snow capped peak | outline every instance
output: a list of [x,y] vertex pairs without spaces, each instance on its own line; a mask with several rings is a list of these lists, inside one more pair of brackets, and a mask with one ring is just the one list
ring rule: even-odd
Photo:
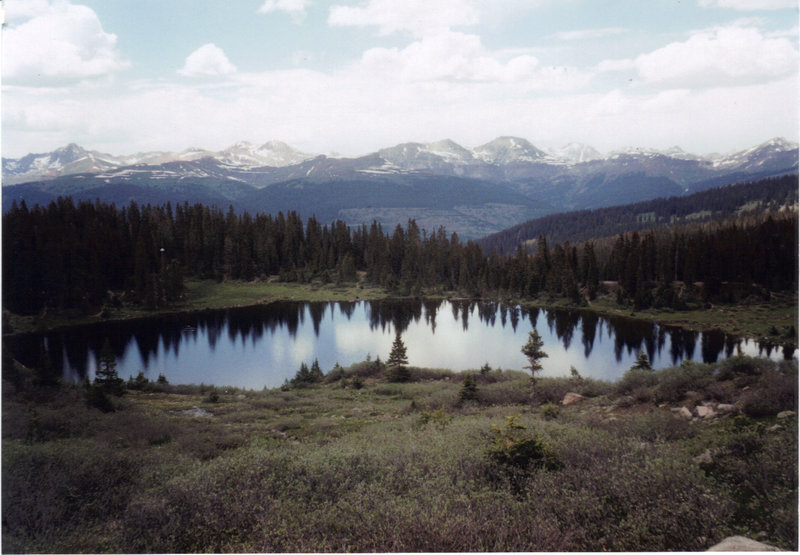
[[216,159],[225,165],[241,167],[283,167],[297,164],[314,157],[314,155],[301,152],[294,149],[285,143],[278,141],[269,141],[259,146],[247,141],[240,141],[224,150],[213,154]]
[[506,164],[518,162],[540,162],[549,157],[546,153],[538,149],[528,141],[522,138],[507,136],[497,138],[490,142],[473,149],[473,153],[475,157],[485,162],[492,164]]
[[637,147],[629,146],[611,152],[608,157],[610,159],[614,159],[622,157],[652,157],[662,155],[662,153],[656,149],[645,147]]
[[591,146],[583,143],[575,142],[571,142],[558,149],[549,151],[554,158],[573,164],[586,162],[602,158],[601,153]]
[[449,139],[444,139],[424,145],[426,151],[442,158],[448,162],[454,164],[459,165],[471,163],[475,161],[472,152],[460,145]]
[[728,168],[753,169],[767,167],[775,161],[779,161],[779,164],[788,160],[794,160],[795,167],[797,166],[798,144],[789,141],[781,137],[776,137],[761,144],[746,150],[733,153],[716,158],[713,162],[714,166],[720,168]]

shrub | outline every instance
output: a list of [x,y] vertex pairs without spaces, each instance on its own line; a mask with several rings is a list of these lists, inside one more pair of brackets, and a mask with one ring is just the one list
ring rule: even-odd
[[645,387],[649,388],[657,384],[658,379],[657,374],[650,370],[641,370],[632,368],[626,371],[616,385],[616,392],[621,395],[629,395],[633,390]]
[[409,369],[404,365],[400,364],[396,364],[388,367],[386,374],[387,381],[395,383],[402,383],[407,382],[411,380],[411,375]]
[[143,371],[139,371],[136,378],[130,377],[127,384],[127,388],[131,390],[144,390],[150,382],[148,378],[146,378]]
[[797,390],[798,384],[796,376],[789,376],[776,372],[768,372],[763,375],[757,385],[745,392],[742,398],[742,411],[749,416],[754,417],[772,416],[784,410],[797,410],[798,396]]
[[565,394],[573,390],[570,380],[566,378],[557,378],[550,377],[546,378],[539,378],[537,381],[537,400],[541,403],[558,403],[563,399]]
[[102,412],[107,413],[116,411],[116,406],[102,387],[92,384],[86,389],[86,401],[88,406],[99,409]]
[[655,389],[655,398],[657,402],[669,402],[674,403],[683,400],[688,391],[703,392],[712,381],[711,367],[704,365],[689,363],[666,369],[657,372],[658,378],[658,384]]
[[549,402],[542,406],[542,412],[543,416],[547,419],[554,419],[558,417],[560,413],[560,407],[556,404]]
[[513,380],[489,384],[479,390],[478,395],[478,401],[484,405],[514,405],[527,403],[529,398],[529,392],[526,387],[529,383],[529,378],[524,379]]
[[449,414],[444,406],[441,406],[434,410],[423,410],[417,420],[417,427],[422,428],[428,425],[429,423],[435,425],[438,429],[443,429],[452,421],[453,416]]
[[520,437],[520,431],[526,428],[518,423],[519,415],[507,416],[504,426],[493,426],[493,432],[487,452],[490,459],[497,464],[508,467],[523,468],[542,468],[550,470],[561,468],[563,464],[549,445],[538,437]]
[[636,388],[631,392],[631,396],[636,402],[641,403],[647,403],[651,402],[653,398],[653,394],[651,388],[642,386]]
[[204,400],[205,402],[212,403],[218,403],[220,398],[216,388],[212,388],[209,393]]
[[762,359],[750,357],[742,355],[737,355],[723,360],[717,367],[716,376],[718,380],[727,380],[736,378],[742,376],[751,376],[759,374],[766,370],[774,368],[774,363],[768,359]]

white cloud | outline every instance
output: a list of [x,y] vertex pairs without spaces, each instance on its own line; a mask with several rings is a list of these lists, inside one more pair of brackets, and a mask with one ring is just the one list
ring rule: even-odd
[[608,59],[600,62],[597,66],[597,72],[628,71],[636,67],[635,61],[631,59]]
[[791,41],[786,38],[767,38],[758,29],[735,26],[718,27],[698,32],[685,41],[672,43],[652,52],[638,56],[634,61],[641,77],[648,82],[675,86],[708,87],[781,78],[796,73],[798,66],[798,53]]
[[663,87],[677,87],[702,88],[754,83],[784,78],[797,73],[800,57],[794,45],[794,33],[787,31],[763,33],[744,20],[730,25],[697,31],[685,41],[672,43],[648,53],[642,54],[633,59],[609,59],[601,61],[595,68],[599,73],[635,70],[642,83]]
[[31,18],[42,14],[48,11],[50,4],[49,0],[6,0],[3,6],[5,10],[5,18],[7,23],[12,23],[17,21]]
[[275,12],[283,12],[289,14],[297,22],[301,21],[306,15],[306,9],[311,5],[311,0],[266,0],[256,12],[263,14],[267,14]]
[[504,64],[497,60],[484,50],[479,36],[449,31],[445,31],[435,35],[428,36],[401,49],[393,48],[372,48],[362,55],[361,66],[365,71],[390,78],[398,78],[403,81],[433,81],[443,79],[483,81],[515,81],[530,75],[538,64],[536,57],[525,55],[516,57]]
[[558,39],[568,41],[579,41],[603,38],[620,34],[625,32],[625,28],[613,27],[608,28],[588,29],[567,31],[556,33],[553,36]]
[[[107,76],[129,67],[130,63],[124,60],[116,45],[117,35],[105,32],[95,12],[86,6],[60,2],[51,5],[37,0],[23,8],[13,2],[9,7],[10,15],[9,27],[5,31],[2,57],[3,67],[3,76],[7,83],[23,83],[40,85],[67,84],[82,80]],[[15,25],[11,23],[15,21],[22,21]]]
[[183,67],[177,72],[184,76],[212,76],[233,74],[236,70],[235,66],[229,61],[223,50],[212,43],[208,43],[193,51],[186,59]]
[[435,33],[457,26],[471,25],[478,22],[478,12],[467,0],[438,0],[434,2],[427,0],[370,0],[366,3],[357,7],[337,5],[332,6],[329,13],[328,23],[332,26],[377,26],[382,34],[389,34],[401,31],[407,31],[419,36]]
[[796,0],[699,0],[698,5],[702,7],[712,7],[727,8],[742,11],[771,10],[786,9],[796,9],[798,5]]

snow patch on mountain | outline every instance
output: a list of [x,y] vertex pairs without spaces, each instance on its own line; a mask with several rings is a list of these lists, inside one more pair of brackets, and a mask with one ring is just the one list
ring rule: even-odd
[[477,159],[489,164],[502,165],[523,162],[543,162],[552,159],[547,153],[537,148],[525,139],[507,136],[505,137],[500,137],[490,142],[475,148],[472,152]]

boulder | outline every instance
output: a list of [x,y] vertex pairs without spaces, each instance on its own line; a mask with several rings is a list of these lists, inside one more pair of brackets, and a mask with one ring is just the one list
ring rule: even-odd
[[584,398],[583,396],[577,393],[571,392],[567,392],[561,402],[562,405],[566,406],[570,405],[575,404],[583,400]]
[[731,552],[748,551],[779,551],[779,549],[773,546],[766,544],[741,536],[733,536],[726,538],[721,542],[706,550],[710,552],[723,551]]
[[684,406],[677,410],[676,414],[681,417],[688,420],[691,420],[693,416],[691,411],[686,407]]
[[786,411],[778,412],[777,417],[779,419],[783,419],[790,418],[796,415],[797,414],[793,411],[789,410]]
[[716,414],[713,408],[709,406],[700,405],[695,408],[695,411],[698,417],[706,419],[713,418]]
[[717,405],[717,411],[721,414],[731,414],[739,412],[737,408],[734,404],[727,404],[721,403]]

